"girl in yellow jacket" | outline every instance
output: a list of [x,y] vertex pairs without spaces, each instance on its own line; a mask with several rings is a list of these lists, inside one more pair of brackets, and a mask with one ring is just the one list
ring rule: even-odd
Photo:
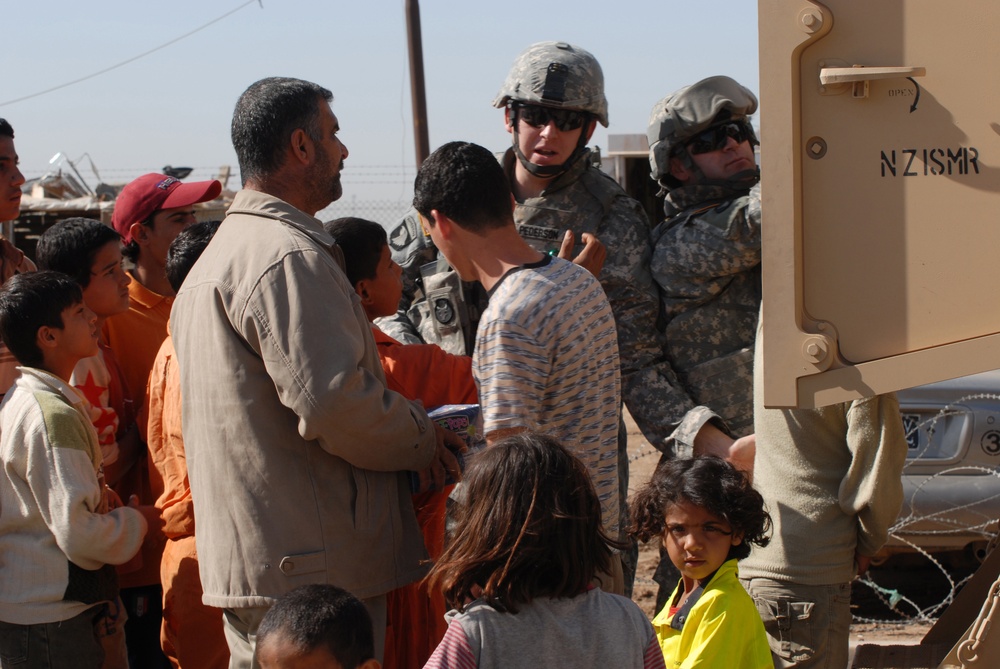
[[716,456],[662,462],[647,485],[637,493],[631,508],[633,534],[643,542],[659,536],[670,558],[682,577],[666,605],[652,620],[668,669],[773,669],[773,664],[766,634],[755,605],[738,580],[737,561],[749,555],[751,545],[767,545],[771,522],[759,493],[753,489],[746,475]]

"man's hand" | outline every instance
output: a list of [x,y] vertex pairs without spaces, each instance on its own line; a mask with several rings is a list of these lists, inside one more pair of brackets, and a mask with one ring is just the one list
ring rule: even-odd
[[102,514],[124,506],[124,504],[119,496],[112,488],[105,484],[103,494]]
[[729,455],[725,458],[739,469],[743,471],[752,479],[754,464],[756,445],[756,438],[754,433],[735,440],[729,449]]
[[558,257],[569,260],[591,272],[595,277],[599,276],[606,258],[606,248],[598,238],[590,233],[583,233],[582,237],[584,248],[575,258],[571,258],[571,254],[575,245],[575,236],[572,230],[567,230],[558,253]]
[[755,435],[751,434],[734,440],[708,421],[702,426],[694,440],[694,455],[715,455],[728,461],[752,478],[755,453]]
[[858,573],[857,571],[859,577],[865,574],[870,566],[872,559],[871,557],[862,555],[859,553],[855,553],[855,562],[858,567]]
[[418,472],[420,483],[420,493],[432,489],[439,489],[444,488],[446,477],[449,473],[454,481],[460,481],[462,476],[458,461],[453,451],[464,453],[468,450],[466,444],[459,436],[435,423],[433,423],[437,439],[435,455],[429,467]]

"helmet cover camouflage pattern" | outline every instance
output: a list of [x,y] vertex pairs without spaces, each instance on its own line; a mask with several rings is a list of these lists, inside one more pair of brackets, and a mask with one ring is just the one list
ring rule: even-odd
[[659,181],[670,174],[670,158],[687,140],[710,127],[721,112],[729,111],[728,119],[736,119],[752,115],[757,110],[758,100],[751,91],[727,76],[713,76],[678,90],[657,102],[651,111],[647,132],[652,179]]
[[608,127],[608,106],[604,91],[604,79],[602,69],[595,57],[587,51],[564,42],[540,42],[530,46],[516,58],[503,85],[493,102],[494,107],[503,108],[511,101],[592,113],[603,126]]

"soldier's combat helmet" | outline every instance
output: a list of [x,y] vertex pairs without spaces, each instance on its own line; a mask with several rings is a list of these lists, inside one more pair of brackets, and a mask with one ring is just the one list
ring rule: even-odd
[[[513,148],[520,162],[528,171],[537,176],[551,177],[563,173],[586,152],[587,129],[591,116],[607,128],[608,122],[608,106],[604,91],[603,71],[595,57],[587,51],[564,42],[540,42],[530,46],[516,58],[492,106],[498,108],[509,107],[513,133]],[[588,115],[585,119],[577,148],[567,162],[557,166],[541,166],[530,163],[518,147],[518,123],[517,110],[519,104],[540,106],[583,112]]]
[[[687,141],[711,127],[736,120],[746,119],[757,110],[758,100],[751,91],[727,76],[713,76],[680,89],[658,101],[651,111],[647,131],[651,177],[667,190],[681,185],[670,173],[670,159],[675,156],[690,161],[690,157],[680,151]],[[760,144],[750,128],[750,140],[753,145]]]

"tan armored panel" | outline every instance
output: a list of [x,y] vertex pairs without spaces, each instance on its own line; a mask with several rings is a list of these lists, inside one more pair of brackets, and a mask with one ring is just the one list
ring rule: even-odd
[[995,297],[1000,255],[1000,39],[1000,15],[993,0],[899,0],[857,1],[759,0],[761,96],[765,399],[767,406],[818,406],[1000,367],[1000,305]]

